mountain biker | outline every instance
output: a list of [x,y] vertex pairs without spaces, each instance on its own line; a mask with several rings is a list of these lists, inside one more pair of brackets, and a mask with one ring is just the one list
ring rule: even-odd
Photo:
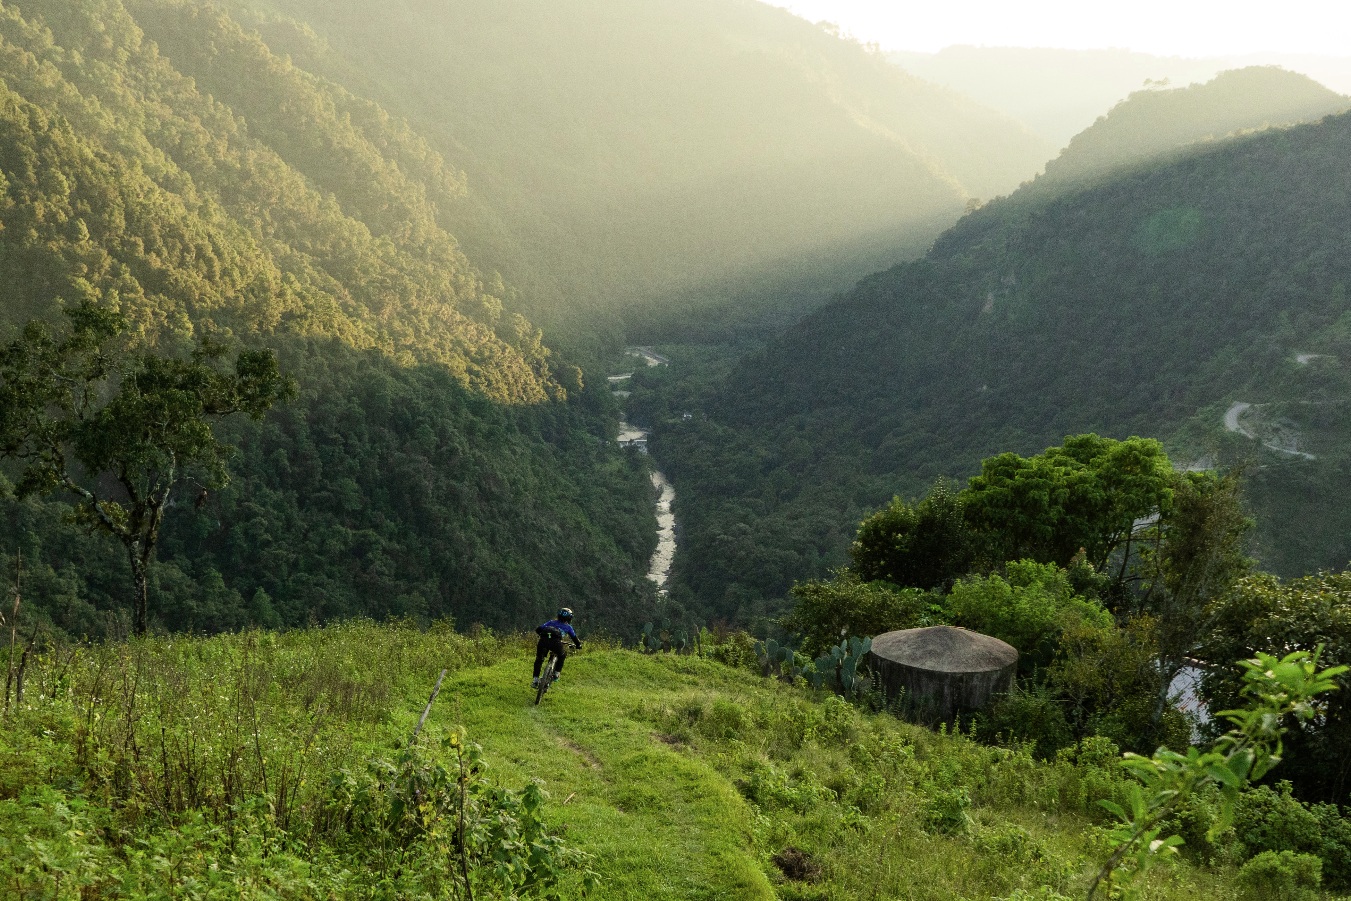
[[573,613],[570,608],[564,607],[558,610],[555,618],[537,627],[535,631],[540,636],[537,649],[533,672],[532,687],[538,687],[540,674],[543,663],[550,651],[554,653],[557,659],[555,670],[555,681],[561,673],[567,654],[563,641],[564,636],[569,637],[574,648],[581,648],[581,643],[571,624]]

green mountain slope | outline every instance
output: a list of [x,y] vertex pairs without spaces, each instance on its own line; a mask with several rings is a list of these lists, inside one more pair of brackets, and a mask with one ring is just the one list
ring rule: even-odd
[[[35,0],[0,7],[0,297],[0,337],[32,317],[60,320],[60,309],[86,299],[121,309],[133,323],[132,342],[171,354],[185,352],[201,334],[275,349],[300,381],[301,399],[261,424],[227,422],[225,430],[241,448],[232,486],[209,499],[187,481],[173,500],[156,573],[159,626],[177,630],[234,629],[249,622],[297,624],[356,614],[446,616],[503,627],[526,625],[561,602],[596,605],[621,623],[635,623],[652,591],[642,577],[653,540],[650,490],[642,463],[612,447],[616,415],[607,391],[584,387],[580,369],[556,362],[537,328],[512,309],[500,278],[476,270],[446,228],[446,212],[464,192],[464,180],[426,142],[381,108],[297,68],[209,7],[96,0]],[[29,603],[71,634],[116,632],[127,579],[117,553],[61,523],[61,503],[1,499],[0,554],[22,549],[35,577]],[[179,70],[141,27],[152,18],[169,47],[206,48],[222,90]]]
[[[1010,119],[897,70],[878,55],[771,6],[750,0],[630,3],[601,0],[462,2],[320,0],[234,0],[229,8],[246,10],[270,47],[405,116],[468,174],[468,198],[454,215],[455,231],[475,253],[524,288],[545,322],[619,309],[636,335],[670,320],[668,303],[683,308],[755,294],[762,317],[781,305],[852,283],[859,275],[918,252],[959,213],[967,197],[1009,192],[1041,166],[1053,148]],[[173,59],[214,91],[229,91],[229,78],[174,42],[167,31],[150,31]]]
[[[652,447],[677,489],[686,542],[676,569],[694,600],[725,613],[771,613],[791,582],[842,562],[859,516],[897,494],[918,496],[939,474],[966,479],[984,457],[1008,450],[1029,455],[1081,432],[1162,437],[1177,461],[1253,459],[1258,558],[1266,567],[1285,574],[1344,565],[1351,554],[1344,488],[1348,315],[1351,115],[1317,123],[1206,145],[1189,155],[1048,202],[1018,194],[973,213],[940,238],[926,258],[874,276],[741,364],[718,388],[672,398],[649,381],[647,410],[703,410],[688,421],[660,421]],[[1227,432],[1225,415],[1236,401],[1262,405],[1259,420]]]
[[[33,663],[31,685],[63,679],[67,691],[27,694],[24,706],[0,726],[0,872],[22,895],[53,886],[50,867],[60,867],[63,888],[98,885],[102,898],[170,897],[187,889],[301,900],[384,890],[449,896],[459,874],[454,822],[441,807],[448,780],[437,783],[434,766],[456,772],[456,727],[482,748],[484,764],[468,785],[477,811],[501,793],[535,783],[547,793],[534,813],[569,846],[591,855],[598,899],[793,899],[901,897],[920,899],[1081,897],[1092,874],[1095,826],[1108,816],[1094,801],[1127,795],[1112,745],[1096,740],[1050,764],[1034,761],[1025,750],[989,747],[858,709],[832,695],[789,686],[703,659],[592,648],[570,659],[563,678],[537,707],[528,686],[529,649],[516,640],[350,623],[340,627],[115,645]],[[1180,861],[1149,879],[1148,892],[1162,900],[1234,897],[1232,870]],[[371,813],[385,797],[397,803],[414,793],[430,830],[397,831]],[[442,669],[448,670],[411,759],[402,753]],[[471,811],[466,831],[479,855],[494,818]],[[484,866],[474,896],[504,897]],[[562,897],[580,896],[579,871],[562,873]],[[791,881],[773,860],[806,863]],[[526,814],[519,803],[494,810],[519,822]]]

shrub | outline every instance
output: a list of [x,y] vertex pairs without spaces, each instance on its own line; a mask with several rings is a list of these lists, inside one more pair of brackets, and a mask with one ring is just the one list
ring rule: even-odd
[[1073,744],[1074,738],[1061,705],[1044,686],[1015,686],[1013,690],[996,700],[979,718],[978,735],[982,741],[991,742],[1018,743],[1027,742],[1032,744],[1034,756],[1044,760],[1053,758],[1059,750]]
[[931,594],[917,589],[901,589],[883,582],[863,582],[852,572],[844,570],[831,582],[810,581],[793,585],[791,592],[797,601],[793,611],[781,620],[781,626],[789,632],[803,635],[802,653],[814,658],[847,637],[868,637],[917,625],[931,603]]
[[967,812],[972,803],[969,793],[963,787],[944,790],[938,790],[933,793],[925,805],[923,815],[923,828],[930,833],[951,835],[964,833],[969,829],[970,819]]
[[1322,861],[1316,856],[1288,851],[1277,852],[1265,851],[1243,865],[1235,879],[1247,896],[1255,900],[1282,899],[1282,901],[1317,901],[1321,884]]
[[1320,843],[1320,820],[1292,794],[1292,784],[1286,780],[1277,784],[1278,792],[1264,785],[1241,795],[1236,807],[1234,821],[1235,830],[1245,847],[1245,857],[1258,855],[1268,851],[1280,852],[1284,851],[1305,852],[1316,851]]
[[1149,617],[1136,617],[1123,628],[1086,622],[1066,626],[1060,636],[1060,658],[1048,669],[1049,683],[1066,702],[1066,715],[1076,736],[1105,735],[1125,750],[1151,754],[1161,742],[1178,751],[1190,744],[1190,728],[1183,717],[1166,714],[1162,735],[1152,720],[1159,684],[1155,662],[1157,654],[1153,623]]
[[1047,656],[1054,651],[1051,645],[1057,632],[1071,623],[1089,623],[1105,629],[1113,624],[1110,614],[1094,601],[1075,595],[1065,571],[1054,565],[1025,560],[1007,563],[1007,579],[997,575],[986,577],[973,576],[955,584],[944,605],[959,625],[996,637],[1013,645],[1024,655],[1035,655],[1040,649]]
[[736,739],[745,727],[745,719],[742,709],[735,703],[724,698],[718,698],[696,726],[700,732],[711,738],[719,740]]
[[1203,864],[1212,862],[1225,855],[1227,843],[1232,842],[1233,836],[1232,826],[1214,841],[1210,840],[1209,831],[1221,814],[1219,793],[1211,786],[1208,790],[1198,791],[1190,795],[1177,804],[1165,820],[1164,834],[1176,834],[1183,839],[1182,853]]
[[819,707],[820,715],[819,721],[813,725],[811,735],[824,745],[842,745],[855,735],[857,715],[853,707],[846,701],[838,696],[831,696],[826,698]]
[[1266,852],[1293,852],[1317,855],[1321,859],[1323,879],[1329,888],[1341,890],[1351,885],[1351,821],[1344,817],[1336,805],[1326,804],[1306,805],[1293,796],[1293,785],[1287,781],[1281,781],[1275,790],[1264,785],[1241,795],[1235,810],[1234,830],[1242,843],[1239,850],[1242,857],[1258,856]]
[[804,814],[821,802],[832,799],[834,793],[819,783],[811,773],[801,773],[794,777],[765,762],[753,761],[749,766],[749,778],[737,784],[747,799],[765,807],[786,807]]
[[754,648],[755,640],[751,635],[743,631],[736,631],[728,634],[723,642],[711,646],[707,652],[709,658],[728,666],[758,672],[759,666]]
[[1336,805],[1328,804],[1317,804],[1310,807],[1318,822],[1318,834],[1320,838],[1318,853],[1323,861],[1323,874],[1324,884],[1331,889],[1344,892],[1351,887],[1351,821],[1344,817]]

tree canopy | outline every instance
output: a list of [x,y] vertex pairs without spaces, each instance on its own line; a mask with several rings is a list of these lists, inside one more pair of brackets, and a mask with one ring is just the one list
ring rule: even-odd
[[[216,440],[210,421],[240,412],[258,420],[275,403],[295,395],[294,381],[280,373],[272,350],[240,351],[230,373],[212,367],[226,348],[204,338],[188,361],[144,353],[125,359],[110,345],[122,338],[126,318],[87,302],[68,312],[70,334],[55,339],[40,319],[29,323],[22,337],[0,350],[0,455],[20,459],[26,467],[14,491],[19,498],[62,491],[75,496],[75,521],[122,543],[132,572],[135,631],[143,634],[148,626],[147,578],[171,494],[182,481],[196,477],[202,494],[228,485],[227,463],[235,449]],[[114,479],[117,488],[107,488],[102,477]]]
[[910,505],[896,496],[887,507],[864,520],[850,549],[851,569],[864,581],[885,580],[901,586],[932,588],[970,572],[980,551],[979,537],[968,524],[962,497],[950,491],[941,479],[921,501]]
[[999,537],[999,559],[1031,558],[1064,566],[1082,549],[1091,565],[1102,571],[1113,552],[1130,540],[1138,521],[1153,516],[1167,516],[1171,509],[1173,472],[1161,445],[1156,439],[1129,438],[1124,442],[1091,434],[1067,437],[1063,445],[1025,459],[1009,452],[986,460],[961,497],[970,524]]

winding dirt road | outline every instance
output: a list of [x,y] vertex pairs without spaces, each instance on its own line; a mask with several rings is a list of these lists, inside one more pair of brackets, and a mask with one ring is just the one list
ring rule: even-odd
[[[1243,426],[1240,422],[1240,417],[1248,410],[1252,408],[1252,404],[1244,402],[1234,402],[1224,415],[1224,423],[1226,430],[1241,434],[1251,439],[1257,439],[1258,435],[1252,430]],[[1281,443],[1274,441],[1262,441],[1262,446],[1278,452],[1308,460],[1315,460],[1315,455],[1298,450],[1297,443],[1299,438],[1298,433],[1294,433],[1285,441]]]

